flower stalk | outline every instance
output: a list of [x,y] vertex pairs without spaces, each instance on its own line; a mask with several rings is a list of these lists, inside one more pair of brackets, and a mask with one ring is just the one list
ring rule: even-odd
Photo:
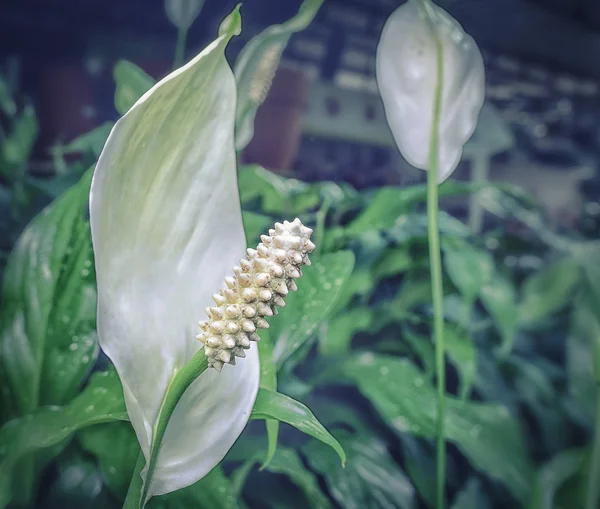
[[164,435],[170,418],[184,392],[208,367],[208,359],[203,349],[200,349],[180,371],[176,372],[170,385],[165,395],[153,434],[150,457],[148,461],[143,486],[140,480],[141,468],[145,464],[142,452],[137,463],[124,506],[124,509],[141,509],[147,501],[149,488]]
[[[436,509],[444,509],[445,503],[446,456],[445,431],[445,359],[444,326],[442,271],[438,220],[439,210],[438,185],[438,162],[439,128],[442,105],[443,61],[443,48],[435,30],[431,30],[434,35],[436,52],[436,70],[437,74],[435,87],[432,124],[429,153],[429,166],[427,178],[427,199],[428,237],[434,318],[433,336],[435,347],[437,387],[437,418],[436,441]],[[429,0],[422,0],[426,9],[430,9]]]
[[596,387],[596,400],[595,402],[596,408],[595,412],[594,435],[590,463],[590,467],[588,477],[588,481],[585,509],[596,509],[600,501],[600,487],[598,482],[600,479],[600,338],[592,338],[594,341],[594,371]]

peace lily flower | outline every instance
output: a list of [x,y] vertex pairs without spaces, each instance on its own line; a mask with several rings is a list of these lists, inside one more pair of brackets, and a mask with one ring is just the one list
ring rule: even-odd
[[[237,83],[223,53],[230,38],[240,33],[240,18],[237,9],[221,25],[218,38],[185,66],[173,72],[148,91],[114,126],[95,168],[90,196],[90,219],[97,275],[98,297],[97,327],[101,346],[115,366],[121,380],[129,416],[147,462],[142,477],[148,478],[148,462],[154,461],[144,499],[183,488],[199,480],[221,461],[248,422],[259,386],[259,360],[257,348],[249,343],[259,339],[255,329],[268,326],[263,318],[273,314],[288,291],[295,289],[294,279],[300,275],[300,266],[309,263],[307,255],[314,247],[309,238],[311,231],[298,221],[275,225],[259,246],[244,257],[246,245],[237,185],[234,134]],[[187,387],[169,419],[159,450],[155,448],[165,396],[190,359],[194,358],[204,342],[209,367]],[[207,307],[209,322],[197,328]],[[243,357],[235,367],[223,363],[235,364],[235,357]]]
[[478,115],[484,101],[485,85],[483,59],[475,42],[449,14],[429,0],[409,0],[392,13],[385,25],[377,48],[376,67],[377,82],[383,101],[388,123],[400,151],[409,163],[420,169],[428,169],[436,89],[438,81],[438,51],[442,57],[441,105],[438,146],[438,181],[442,182],[452,174],[460,160],[463,146],[475,130]]

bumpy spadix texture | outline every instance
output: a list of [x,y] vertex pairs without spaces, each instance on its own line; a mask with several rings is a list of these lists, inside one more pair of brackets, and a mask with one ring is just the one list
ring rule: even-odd
[[[114,363],[122,382],[128,413],[147,461],[158,414],[171,378],[202,347],[196,339],[198,312],[211,304],[211,296],[243,255],[246,247],[237,183],[234,138],[236,83],[223,53],[230,38],[241,29],[237,11],[222,24],[219,37],[189,63],[166,77],[143,96],[116,124],[96,165],[91,190],[90,217],[98,286],[98,331],[101,347]],[[163,494],[190,485],[208,473],[222,459],[247,424],[259,385],[259,361],[256,347],[235,368],[228,366],[220,373],[210,369],[189,386],[169,420],[149,489],[149,495]]]
[[388,123],[400,151],[409,163],[420,169],[428,169],[435,92],[438,79],[437,65],[438,41],[443,58],[442,103],[439,127],[438,168],[438,181],[442,182],[454,171],[460,160],[463,146],[475,130],[478,115],[484,101],[485,85],[483,59],[475,42],[450,15],[429,0],[409,0],[394,11],[385,24],[377,49],[376,68],[377,82],[383,101]]
[[285,307],[285,298],[289,292],[297,289],[295,280],[302,275],[301,266],[311,264],[308,255],[316,247],[310,240],[312,229],[305,227],[297,217],[293,222],[276,223],[274,229],[269,230],[269,235],[263,235],[257,249],[248,249],[246,258],[241,260],[239,266],[233,267],[234,276],[225,278],[225,288],[213,296],[216,307],[206,308],[209,320],[199,324],[203,332],[196,337],[205,345],[205,352],[209,359],[209,365],[220,371],[225,363],[235,364],[235,357],[246,357],[245,351],[250,348],[251,342],[260,340],[257,329],[270,327],[265,319],[277,313],[276,306]]

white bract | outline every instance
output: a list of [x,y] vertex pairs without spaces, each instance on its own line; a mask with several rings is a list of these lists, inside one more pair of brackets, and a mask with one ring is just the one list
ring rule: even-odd
[[200,13],[204,4],[204,0],[165,0],[165,11],[168,18],[178,29],[184,30],[188,30]]
[[[173,377],[202,345],[196,340],[198,321],[204,317],[204,309],[212,304],[211,296],[244,254],[246,245],[238,193],[234,141],[236,82],[223,53],[229,40],[241,30],[237,10],[223,22],[218,38],[190,62],[163,79],[134,104],[113,129],[96,166],[91,189],[90,216],[98,285],[98,330],[101,347],[114,363],[122,382],[128,412],[147,462],[160,404]],[[237,366],[225,366],[221,374],[210,368],[187,389],[171,417],[161,447],[148,495],[164,494],[194,483],[219,463],[244,428],[250,416],[259,385],[258,348],[251,348]]]
[[485,85],[483,59],[475,42],[449,14],[428,0],[410,0],[394,11],[385,24],[377,49],[376,72],[378,85],[384,104],[387,120],[399,150],[409,163],[420,169],[428,169],[435,95],[438,78],[437,66],[438,44],[443,56],[443,77],[441,85],[441,111],[439,124],[438,157],[438,181],[442,182],[454,171],[460,160],[463,146],[475,130],[478,115],[484,101]]

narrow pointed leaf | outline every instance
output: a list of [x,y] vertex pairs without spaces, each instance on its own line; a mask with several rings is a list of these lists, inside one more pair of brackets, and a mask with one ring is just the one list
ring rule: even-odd
[[455,367],[460,377],[459,392],[461,398],[467,398],[477,373],[477,353],[476,348],[469,334],[464,330],[458,327],[446,325],[444,335],[448,356]]
[[[505,483],[506,487],[522,502],[528,498],[532,483],[533,469],[525,447],[519,424],[506,408],[499,405],[465,401],[446,395],[446,437],[455,443],[475,468],[485,471],[488,475]],[[435,390],[414,365],[405,360],[381,355],[363,354],[346,362],[341,368],[345,376],[356,384],[364,396],[370,400],[382,416],[395,430],[429,438],[436,437],[436,399]]]
[[489,253],[475,248],[465,242],[444,242],[443,246],[444,250],[444,264],[447,272],[454,285],[456,286],[467,302],[473,302],[483,286],[489,284],[494,274],[494,263]]
[[523,295],[519,307],[518,319],[521,324],[526,325],[541,321],[550,315],[562,309],[572,300],[575,287],[581,278],[581,270],[579,265],[573,257],[565,257],[529,277],[523,285]]
[[572,449],[561,452],[552,458],[539,469],[531,498],[526,509],[552,509],[557,507],[556,500],[556,495],[559,490],[569,479],[574,477],[585,463],[586,455],[584,450],[578,449]]
[[140,450],[134,431],[129,422],[112,422],[85,428],[78,433],[78,441],[85,450],[96,457],[102,472],[104,482],[111,492],[121,500],[124,500],[126,495]]
[[346,458],[343,450],[339,443],[324,427],[317,419],[310,409],[301,403],[291,398],[280,393],[261,389],[258,394],[255,405],[252,411],[251,419],[276,419],[286,423],[330,446],[337,453],[343,464]]
[[119,114],[123,115],[156,83],[154,79],[133,63],[125,60],[119,60],[115,66],[113,73],[116,86],[114,100],[116,109]]
[[2,394],[3,403],[1,407],[7,419],[33,412],[39,405],[66,404],[77,392],[85,376],[94,364],[98,351],[95,329],[96,295],[89,225],[85,215],[90,179],[88,173],[83,179],[40,213],[25,229],[10,256],[6,269],[2,294],[2,313],[0,319],[1,372],[6,384]]
[[340,432],[338,436],[344,447],[348,452],[348,464],[344,469],[330,450],[324,450],[312,442],[302,449],[311,467],[324,478],[334,499],[345,509],[357,509],[381,507],[399,509],[411,509],[416,508],[415,491],[405,473],[400,469],[391,456],[385,443],[374,436],[352,435]]
[[450,509],[487,509],[491,508],[491,504],[482,487],[480,482],[475,478],[472,478],[467,481],[465,485],[457,495]]
[[492,319],[502,338],[501,353],[508,354],[512,349],[518,326],[518,304],[516,292],[513,282],[508,278],[497,273],[492,281],[488,284],[483,286],[480,291],[480,297],[482,302]]
[[298,291],[288,296],[286,307],[280,311],[280,315],[271,328],[271,337],[275,340],[274,358],[278,368],[313,335],[318,326],[326,319],[340,297],[346,280],[350,277],[354,264],[354,254],[348,250],[334,253],[329,253],[313,260],[313,265],[304,269],[304,274],[298,285]]
[[[59,445],[67,440],[79,429],[96,424],[128,419],[118,378],[114,370],[99,372],[93,376],[90,383],[83,392],[65,407],[46,407],[26,416],[8,422],[0,430],[0,508],[4,506],[13,496],[14,469],[18,462],[38,451]],[[60,452],[60,446],[54,453]]]

